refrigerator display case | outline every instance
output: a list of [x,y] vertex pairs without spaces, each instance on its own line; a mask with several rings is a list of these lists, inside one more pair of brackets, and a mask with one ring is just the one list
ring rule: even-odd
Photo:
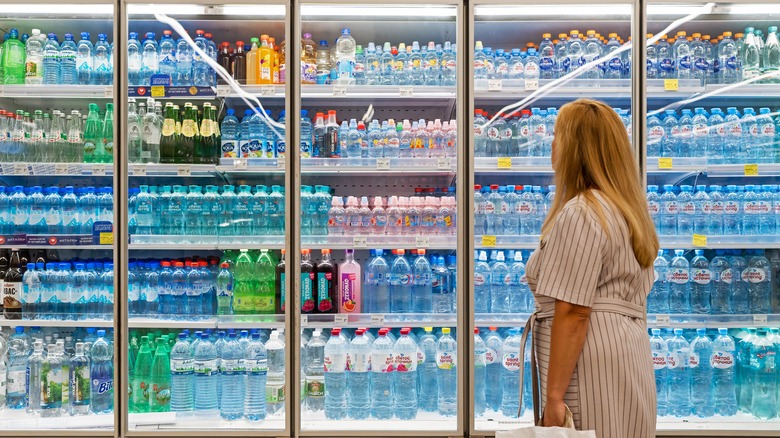
[[[151,4],[130,2],[123,5],[122,33],[127,43],[122,67],[123,149],[122,173],[128,189],[122,193],[127,231],[122,240],[127,263],[123,265],[123,322],[129,330],[121,347],[128,355],[123,369],[122,410],[126,435],[161,435],[185,433],[195,435],[289,435],[290,402],[286,395],[292,361],[287,356],[289,325],[290,280],[285,271],[292,222],[290,214],[292,190],[287,149],[290,122],[285,122],[291,86],[283,77],[290,64],[284,56],[289,27],[289,4],[280,2],[213,4],[208,2]],[[208,58],[225,68],[230,80],[218,74]]]
[[[296,80],[296,140],[295,187],[302,187],[295,197],[295,317],[296,381],[301,383],[294,402],[300,410],[293,426],[301,436],[342,436],[367,434],[389,436],[462,435],[466,391],[460,383],[464,372],[463,293],[457,293],[464,245],[461,222],[465,136],[457,124],[463,119],[460,63],[463,58],[463,7],[456,3],[445,1],[410,4],[302,2],[297,10],[296,39],[302,42],[293,52],[302,63],[300,80]],[[370,349],[365,339],[392,337],[412,350]],[[356,43],[356,58],[342,57],[340,47],[347,48]],[[331,60],[323,56],[326,44],[330,48]]]
[[[666,398],[659,394],[659,435],[762,435],[777,427],[771,419],[776,417],[776,353],[765,347],[776,337],[777,315],[777,229],[775,225],[777,182],[777,65],[776,46],[776,23],[779,12],[773,4],[725,3],[678,5],[654,2],[647,4],[647,35],[664,33],[661,40],[647,46],[647,82],[664,84],[646,94],[647,114],[643,157],[647,174],[648,204],[655,221],[663,251],[654,265],[658,279],[649,300],[648,326],[658,329],[669,351],[666,367],[656,364],[656,382],[668,381]],[[679,54],[665,62],[667,43]],[[670,30],[666,27],[685,16],[692,19]],[[679,379],[686,373],[691,373],[690,391]],[[690,38],[690,66],[685,61],[686,39]],[[689,350],[691,360],[674,360],[686,357]]]
[[[37,2],[4,4],[0,13],[0,25],[5,32],[0,90],[0,175],[3,197],[0,257],[3,285],[0,349],[2,368],[2,405],[0,427],[5,434],[112,436],[115,430],[113,371],[120,361],[114,351],[115,312],[114,281],[115,170],[113,160],[115,78],[113,73],[111,45],[116,34],[113,2],[76,2],[68,5]],[[84,67],[77,71],[77,45],[94,44],[97,49]],[[28,52],[21,40],[33,39],[33,49]],[[66,62],[61,70],[57,57]]]

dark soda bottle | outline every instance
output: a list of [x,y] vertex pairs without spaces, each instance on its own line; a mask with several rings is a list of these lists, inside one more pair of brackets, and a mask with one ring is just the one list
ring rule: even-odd
[[232,70],[233,78],[240,84],[246,84],[247,62],[246,56],[247,48],[251,49],[251,46],[245,46],[244,41],[236,41],[236,49],[232,61]]
[[3,289],[3,300],[4,315],[5,319],[21,319],[21,307],[22,277],[20,255],[18,250],[12,249],[10,264],[4,278]]
[[[222,42],[220,50],[217,58],[217,62],[226,70],[228,74],[232,76],[232,50],[229,42]],[[218,84],[226,84],[226,82],[221,76],[217,75]]]
[[311,253],[309,249],[303,249],[302,252],[300,269],[301,297],[301,313],[304,314],[316,313],[315,278],[316,278],[315,268],[311,260]]
[[331,257],[331,250],[327,249],[321,250],[322,258],[316,269],[317,285],[317,309],[318,313],[337,313],[336,303],[338,295],[337,284],[338,286],[337,275],[337,265],[332,262]]

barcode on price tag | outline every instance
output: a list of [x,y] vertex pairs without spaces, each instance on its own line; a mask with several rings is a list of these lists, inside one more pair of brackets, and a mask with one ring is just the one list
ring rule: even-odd
[[333,89],[333,96],[344,96],[347,94],[347,90],[345,86],[334,86]]
[[386,170],[390,169],[390,159],[388,158],[378,158],[376,164],[377,162],[376,168],[380,170]]
[[233,165],[234,169],[238,170],[242,170],[247,169],[248,163],[247,165],[247,160],[240,159],[236,159],[233,161]]
[[93,165],[92,168],[92,175],[95,175],[102,176],[106,175],[107,170],[107,166],[103,165]]
[[437,161],[437,168],[440,170],[449,170],[453,167],[452,166],[451,158],[439,158]]
[[366,236],[354,236],[353,239],[353,246],[356,247],[366,247],[367,245],[367,240]]
[[276,88],[273,86],[263,86],[260,91],[262,96],[274,96],[276,93]]
[[535,91],[539,88],[538,81],[537,79],[526,79],[525,82],[525,90],[528,91]]
[[502,91],[503,84],[503,80],[497,79],[499,80],[489,80],[488,83],[488,91]]
[[429,238],[428,236],[416,236],[415,245],[419,248],[426,248],[428,247],[430,243]]
[[656,324],[666,326],[670,325],[670,315],[666,314],[659,314],[657,315],[656,316]]
[[135,165],[132,170],[134,176],[146,176],[147,174],[147,167],[144,165]]
[[336,314],[338,315],[334,315],[334,324],[341,325],[349,324],[348,323],[348,315],[342,314]]
[[29,171],[27,163],[14,163],[13,170],[14,174],[17,175],[26,175],[30,172]]
[[178,166],[177,167],[177,176],[190,176],[191,174],[191,166],[189,165],[180,165]]
[[371,324],[374,325],[379,325],[384,324],[385,320],[385,318],[383,314],[374,314],[372,315],[371,316]]
[[399,87],[399,93],[400,97],[410,97],[414,95],[413,88],[414,87]]
[[757,314],[753,315],[753,324],[757,326],[765,326],[767,323],[767,315],[765,314]]
[[67,175],[68,173],[68,164],[66,163],[56,163],[55,166],[55,175]]

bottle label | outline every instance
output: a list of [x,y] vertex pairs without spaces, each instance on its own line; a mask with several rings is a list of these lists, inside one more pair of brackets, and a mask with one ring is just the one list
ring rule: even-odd
[[657,214],[658,214],[660,210],[660,206],[658,202],[653,201],[649,201],[648,204],[648,211],[652,217],[653,216]]
[[3,281],[3,296],[2,303],[6,312],[12,312],[21,313],[21,302],[22,282],[13,282]]
[[679,67],[682,69],[690,69],[691,67],[691,60],[690,56],[684,56],[679,59]]
[[221,145],[222,157],[225,158],[239,158],[240,151],[237,146],[238,146],[237,141],[233,140],[223,140]]
[[380,353],[371,353],[371,371],[379,373],[389,373],[394,371],[394,357],[392,353],[378,352]]
[[733,281],[733,273],[731,269],[725,269],[718,274],[717,272],[715,276],[715,281],[718,282],[722,282],[726,284],[731,284]]
[[[766,281],[768,277],[766,271],[760,268],[750,268],[744,271],[747,273],[747,278],[745,279],[745,275],[743,272],[743,280],[747,281],[754,284],[762,283]],[[5,283],[6,285],[9,283]]]
[[286,389],[284,384],[270,384],[266,383],[266,402],[273,404],[280,403],[284,403],[286,399]]
[[342,373],[348,370],[347,361],[347,355],[344,353],[338,353],[334,354],[326,354],[324,357],[324,371],[331,373]]
[[153,383],[151,396],[155,407],[160,407],[164,408],[169,405],[171,397],[171,390],[169,384],[159,383]]
[[162,136],[166,137],[171,136],[175,134],[175,123],[174,119],[165,119],[162,128]]
[[417,362],[418,366],[425,362],[426,358],[426,355],[424,351],[418,347],[417,350]]
[[412,284],[412,278],[411,274],[396,274],[390,273],[392,274],[387,274],[388,283],[392,286],[406,286]]
[[113,393],[113,385],[114,387],[113,377],[109,377],[99,378],[93,378],[91,382],[92,384],[92,394],[108,394]]
[[733,368],[735,364],[735,360],[734,356],[731,352],[727,351],[714,351],[710,358],[710,362],[712,367],[716,369],[728,369]]
[[96,148],[95,142],[85,141],[83,147],[84,153],[87,154],[93,154]]
[[417,361],[416,352],[412,355],[401,352],[396,352],[394,360],[395,366],[397,372],[412,372],[417,370]]
[[221,359],[219,365],[219,369],[221,373],[226,373],[233,374],[244,373],[245,369],[244,359]]
[[352,352],[349,356],[349,365],[350,371],[355,372],[367,372],[371,371],[371,357],[370,353],[366,352]]
[[445,352],[441,351],[437,351],[436,356],[436,360],[438,368],[447,370],[456,368],[456,353],[453,351],[449,351]]
[[486,365],[490,365],[496,363],[498,363],[499,360],[497,351],[489,347],[488,347],[485,354],[485,361]]
[[678,268],[670,270],[669,276],[669,280],[673,283],[678,284],[687,284],[689,281],[689,277],[690,275],[687,269]]
[[26,391],[26,369],[19,370],[8,370],[7,375],[7,385],[6,390],[9,397],[16,396],[25,395]]
[[662,352],[657,352],[652,352],[652,357],[654,370],[661,370],[667,368],[667,355]]
[[267,373],[267,358],[260,358],[258,359],[244,359],[244,366],[247,373],[253,374],[257,374],[262,375]]
[[706,72],[709,68],[709,64],[705,58],[695,58],[694,61],[694,65],[695,69],[702,72]]
[[726,201],[724,205],[724,212],[725,214],[734,215],[738,214],[740,209],[739,207],[739,203],[735,201]]
[[692,269],[692,281],[698,284],[705,285],[709,284],[711,280],[711,271],[707,269]]
[[360,298],[358,295],[357,286],[357,274],[353,273],[342,273],[340,284],[341,289],[340,298],[340,306],[339,313],[351,313],[356,311]]
[[320,312],[329,312],[333,307],[333,303],[330,294],[330,287],[333,280],[332,273],[317,273],[317,292],[318,308]]
[[680,212],[683,214],[688,215],[692,215],[694,214],[696,210],[695,205],[693,202],[683,202],[680,208]]
[[669,352],[667,359],[668,369],[683,369],[688,367],[689,355],[687,351],[680,350],[675,352]]
[[483,286],[486,284],[486,280],[485,276],[481,273],[475,272],[474,275],[474,283],[475,287],[478,286]]
[[554,61],[553,58],[549,57],[541,57],[539,63],[539,68],[543,71],[551,71],[554,65]]
[[689,357],[689,368],[696,368],[700,366],[700,358],[698,354],[693,352],[692,352]]
[[510,352],[504,354],[502,360],[502,365],[506,370],[511,371],[519,371],[521,363],[519,362],[523,359],[520,358],[519,352]]
[[324,397],[325,391],[325,385],[324,381],[315,380],[311,380],[306,382],[306,397],[314,397],[318,398],[320,397]]
[[88,365],[80,365],[73,368],[73,376],[72,381],[73,393],[71,397],[75,406],[82,406],[89,405],[90,401],[90,370]]
[[664,128],[661,126],[654,126],[649,129],[648,137],[651,140],[650,143],[655,143],[660,142],[665,133]]
[[[41,409],[55,409],[60,407],[62,403],[62,396],[63,386],[66,384],[64,375],[61,368],[55,368],[50,368],[42,377]],[[96,378],[93,384],[93,391],[95,388],[94,383],[99,381]]]
[[216,360],[196,360],[198,359],[192,361],[193,367],[193,372],[198,375],[210,376],[218,373],[218,368]]

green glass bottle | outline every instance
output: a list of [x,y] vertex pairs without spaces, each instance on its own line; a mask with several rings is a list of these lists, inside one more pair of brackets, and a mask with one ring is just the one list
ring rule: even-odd
[[84,153],[83,157],[85,163],[96,163],[96,156],[98,156],[97,150],[99,146],[101,155],[103,150],[102,143],[102,124],[99,117],[98,112],[99,109],[97,104],[93,103],[89,105],[89,111],[84,130],[84,140],[83,149]]
[[173,163],[175,162],[178,137],[176,130],[176,123],[178,115],[172,104],[168,103],[165,108],[165,112],[164,121],[162,127],[162,134],[160,142],[160,163]]
[[108,102],[106,105],[106,112],[103,125],[102,143],[103,147],[103,154],[95,157],[102,163],[113,163],[114,145],[114,133],[113,104]]
[[168,412],[170,409],[171,389],[170,383],[170,365],[168,343],[168,336],[162,336],[156,340],[156,347],[151,366],[149,399],[151,412]]
[[182,121],[181,134],[178,144],[176,158],[178,163],[193,163],[195,152],[199,146],[200,140],[200,136],[197,121],[197,107],[190,104],[190,106],[185,105],[185,114]]
[[196,152],[196,163],[207,164],[211,164],[215,163],[215,151],[217,151],[219,147],[217,133],[215,132],[214,109],[210,104],[205,104],[204,107],[200,133],[201,135],[200,147]]
[[149,412],[150,408],[150,403],[149,403],[151,370],[153,357],[150,342],[148,336],[142,336],[140,348],[135,362],[134,375],[134,380],[132,383],[132,392],[133,398],[130,402],[131,406],[131,412],[138,413],[142,413]]

